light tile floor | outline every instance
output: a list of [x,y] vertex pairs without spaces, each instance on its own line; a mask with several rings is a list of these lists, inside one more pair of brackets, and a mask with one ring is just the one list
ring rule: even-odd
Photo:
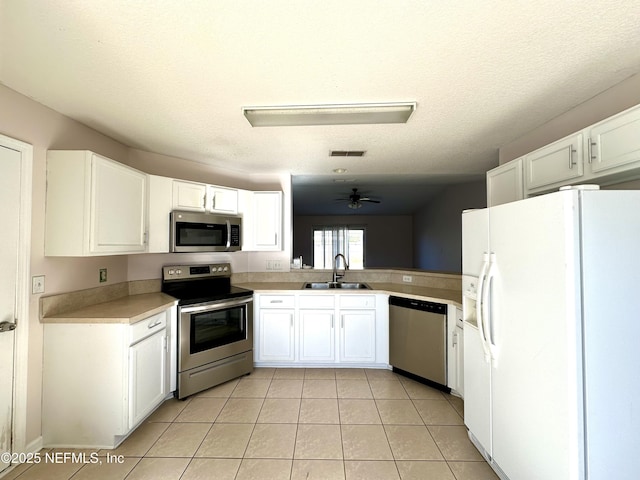
[[[97,452],[103,462],[94,464],[69,461],[23,465],[10,472],[3,480],[53,480],[110,479],[196,480],[200,479],[233,480],[496,480],[496,476],[468,439],[463,422],[463,400],[385,370],[351,369],[286,369],[258,368],[250,375],[213,388],[182,401],[172,399],[165,402],[126,440],[116,450],[101,450]],[[124,456],[124,463],[107,463],[107,454]]]

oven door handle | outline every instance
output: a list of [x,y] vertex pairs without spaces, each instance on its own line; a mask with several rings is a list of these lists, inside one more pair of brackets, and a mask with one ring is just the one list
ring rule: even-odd
[[213,311],[218,310],[229,307],[242,306],[247,304],[253,301],[252,297],[246,299],[240,300],[235,300],[225,301],[217,303],[213,303],[205,305],[194,306],[190,307],[188,306],[179,308],[181,313],[199,313],[207,311]]

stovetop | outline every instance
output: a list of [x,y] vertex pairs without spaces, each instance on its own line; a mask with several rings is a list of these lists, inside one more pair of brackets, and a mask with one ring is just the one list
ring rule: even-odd
[[230,285],[230,264],[209,264],[207,265],[184,265],[163,267],[162,292],[172,296],[178,299],[178,305],[190,305],[202,303],[213,302],[229,299],[251,296],[254,291]]

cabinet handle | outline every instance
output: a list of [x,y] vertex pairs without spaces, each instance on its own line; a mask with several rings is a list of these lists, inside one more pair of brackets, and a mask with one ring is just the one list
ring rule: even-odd
[[270,300],[270,303],[273,304],[278,304],[283,303],[283,300]]
[[163,321],[159,320],[153,323],[148,325],[148,329],[151,329],[161,324],[162,322]]
[[588,145],[588,162],[591,164],[593,160],[597,159],[596,158],[594,154],[594,147],[598,146],[597,145],[595,141],[594,143],[591,138],[590,139],[589,137],[587,147]]
[[574,151],[572,144],[569,148],[569,167],[571,170],[576,163],[575,161],[574,163],[573,156],[573,152],[577,151],[575,149]]

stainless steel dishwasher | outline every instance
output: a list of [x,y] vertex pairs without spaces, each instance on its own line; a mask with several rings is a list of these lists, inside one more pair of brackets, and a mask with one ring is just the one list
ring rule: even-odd
[[436,387],[447,390],[447,380],[446,325],[447,305],[426,301],[390,296],[389,301],[389,310],[390,348],[389,352],[390,364],[397,370],[417,376],[431,383],[436,383]]

